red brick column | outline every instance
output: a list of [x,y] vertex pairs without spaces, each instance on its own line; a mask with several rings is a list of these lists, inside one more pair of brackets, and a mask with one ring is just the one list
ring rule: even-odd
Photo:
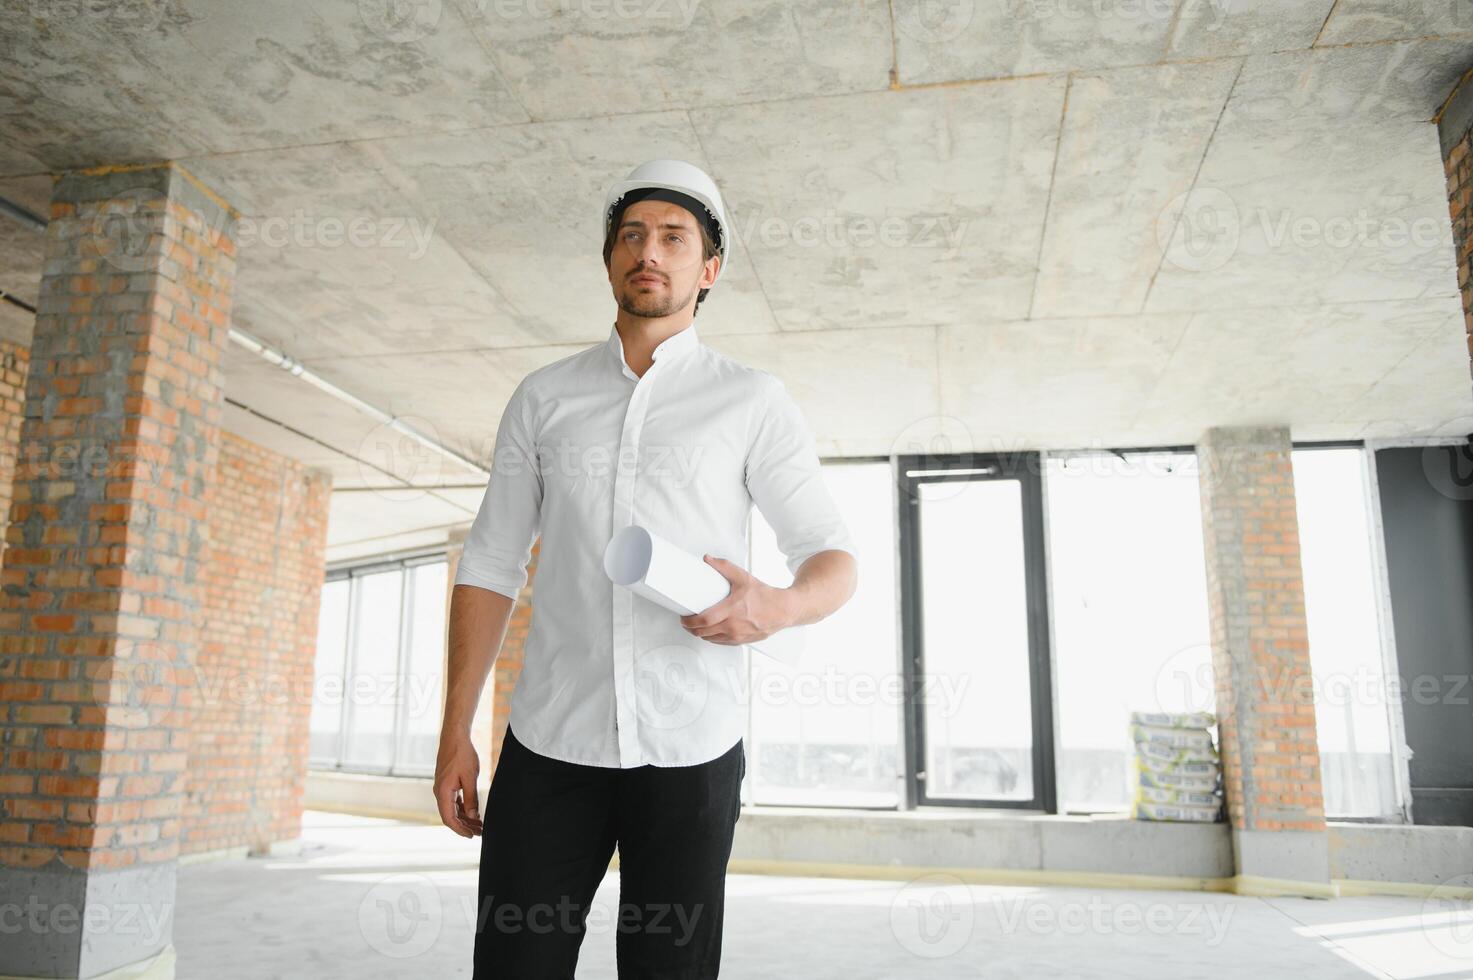
[[1447,180],[1450,211],[1457,267],[1457,281],[1461,291],[1470,356],[1473,360],[1473,71],[1461,81],[1436,115]]
[[3,540],[4,522],[8,522],[21,424],[25,381],[29,363],[29,347],[10,340],[0,340],[0,564],[3,564]]
[[[186,172],[168,165],[75,172],[59,179],[52,200],[0,597],[0,789],[0,894],[27,896],[43,913],[0,943],[0,974],[74,978],[156,959],[161,975],[172,975],[172,921],[190,715],[188,676],[200,643],[197,626],[207,533],[205,493],[218,453],[222,374],[235,263],[230,210]],[[124,931],[123,915],[157,926]]]
[[1324,813],[1289,434],[1288,428],[1214,428],[1207,431],[1197,446],[1217,712],[1228,818],[1234,843],[1238,891],[1251,893],[1329,894],[1328,841]]

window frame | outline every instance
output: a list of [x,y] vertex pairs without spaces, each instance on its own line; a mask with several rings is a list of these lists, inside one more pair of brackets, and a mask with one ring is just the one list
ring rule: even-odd
[[[893,456],[892,472],[898,488],[897,507],[901,561],[902,674],[904,693],[904,788],[902,809],[911,810],[923,805],[989,810],[1057,812],[1054,725],[1055,698],[1052,682],[1052,635],[1045,567],[1047,560],[1043,531],[1041,453],[1037,451],[1012,451],[1006,453],[910,454]],[[924,656],[923,618],[918,486],[927,483],[974,480],[978,469],[996,470],[991,478],[1019,480],[1020,487],[1027,625],[1034,795],[1027,800],[980,800],[929,795],[926,789],[924,719],[916,704]]]

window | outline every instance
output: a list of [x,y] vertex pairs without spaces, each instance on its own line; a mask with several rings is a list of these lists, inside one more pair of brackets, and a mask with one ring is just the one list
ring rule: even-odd
[[441,556],[378,564],[337,574],[324,585],[316,661],[315,695],[311,720],[311,765],[320,768],[407,775],[433,775],[442,712],[447,610],[447,562]]
[[1131,453],[1127,456],[1091,453],[1050,455],[1045,468],[1052,611],[1059,725],[1057,760],[1059,810],[1127,810],[1132,743],[1128,730],[1130,711],[1214,711],[1214,690],[1197,466],[1194,453]]
[[[807,627],[803,662],[795,669],[750,650],[748,799],[749,803],[896,807],[901,768],[901,695],[897,641],[898,614],[895,573],[895,488],[888,462],[850,462],[823,466],[824,477],[856,543],[862,568],[855,597],[831,617]],[[792,581],[770,527],[755,506],[751,513],[751,572],[766,583],[786,588]]]
[[312,766],[335,765],[340,755],[343,698],[342,685],[345,670],[348,623],[349,578],[339,578],[325,583],[322,589],[317,642],[313,699],[310,720],[309,758]]
[[1361,447],[1308,447],[1292,451],[1316,721],[1326,816],[1392,818],[1401,811],[1396,796],[1391,748],[1391,712],[1393,705],[1383,659],[1379,590],[1372,549],[1372,503],[1369,489],[1367,452]]
[[447,562],[441,560],[416,566],[412,570],[410,619],[405,656],[405,697],[401,699],[402,710],[396,727],[399,767],[433,774],[437,755],[442,720],[446,655],[448,600]]
[[[1131,711],[1215,711],[1197,458],[1191,450],[1043,453],[1042,482],[1004,468],[909,471],[904,458],[824,464],[824,476],[860,551],[859,591],[842,610],[807,629],[804,662],[795,670],[753,651],[748,662],[748,773],[742,799],[755,804],[893,808],[904,805],[924,771],[927,803],[1047,806],[1066,812],[1128,810]],[[1383,658],[1380,587],[1372,545],[1374,514],[1366,451],[1336,446],[1295,448],[1293,463],[1327,816],[1393,819],[1398,812],[1391,745],[1393,710]],[[443,709],[448,567],[443,556],[429,556],[335,572],[323,588],[317,652],[317,693],[311,717],[311,764],[319,768],[408,775],[432,775]],[[752,509],[749,568],[765,582],[786,587],[792,579],[766,520]],[[956,681],[919,687],[925,702],[907,717],[902,638],[918,623],[927,642],[913,681]],[[1048,607],[1027,599],[1045,591],[1033,571],[1048,563]],[[907,526],[918,558],[902,576]],[[1035,636],[1045,610],[1052,627],[1042,647]],[[1025,555],[1041,519],[1047,542]],[[913,489],[916,497],[903,523],[899,501]]]

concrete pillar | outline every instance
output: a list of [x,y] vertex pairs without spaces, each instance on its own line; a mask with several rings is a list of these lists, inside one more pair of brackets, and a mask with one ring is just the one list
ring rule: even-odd
[[1473,372],[1473,80],[1471,71],[1454,90],[1436,115],[1447,181],[1452,228],[1457,261],[1457,279],[1461,292],[1470,356],[1470,372]]
[[187,173],[172,165],[75,171],[57,181],[51,207],[0,596],[0,798],[0,895],[24,897],[29,904],[23,928],[0,941],[0,976],[81,978],[132,966],[129,976],[172,977],[175,880],[188,743],[189,677],[200,640],[197,627],[206,532],[205,493],[217,460],[222,391],[221,357],[227,338],[235,262],[232,211]]
[[1289,434],[1285,427],[1209,429],[1197,445],[1215,686],[1227,810],[1235,856],[1235,888],[1242,893],[1333,895],[1318,748]]

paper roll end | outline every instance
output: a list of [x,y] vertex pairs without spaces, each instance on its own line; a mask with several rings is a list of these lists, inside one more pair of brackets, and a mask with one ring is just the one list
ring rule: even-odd
[[638,525],[628,525],[614,534],[606,546],[603,557],[603,563],[606,574],[614,583],[625,586],[641,581],[648,571],[653,549],[653,541],[649,531]]

